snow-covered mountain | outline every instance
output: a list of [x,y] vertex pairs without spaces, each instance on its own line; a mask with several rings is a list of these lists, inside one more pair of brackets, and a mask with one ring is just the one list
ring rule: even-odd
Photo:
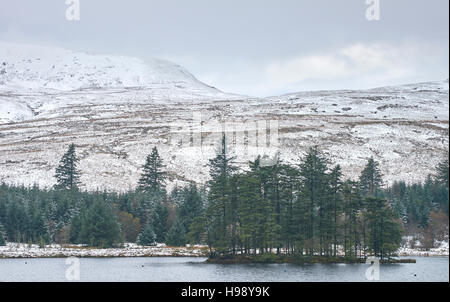
[[[433,82],[356,91],[352,90],[304,92],[258,99],[224,93],[200,82],[180,66],[166,61],[154,60],[145,62],[134,58],[92,55],[53,48],[0,43],[0,181],[20,184],[48,186],[53,184],[54,169],[69,143],[75,143],[81,159],[82,181],[86,189],[126,190],[136,185],[142,164],[153,146],[157,146],[167,166],[171,185],[190,181],[203,182],[208,179],[208,160],[215,155],[215,142],[223,129],[238,128],[249,138],[252,131],[268,121],[278,123],[279,146],[259,147],[237,144],[232,148],[242,168],[259,154],[272,156],[279,150],[283,161],[295,162],[309,146],[319,145],[335,163],[341,163],[345,176],[357,178],[368,157],[373,156],[379,160],[387,182],[397,179],[412,181],[422,180],[442,158],[448,149],[449,137],[449,106],[448,81]],[[201,146],[189,143],[190,138],[206,137],[210,139]],[[179,133],[184,133],[184,144],[180,144]],[[200,114],[202,119],[201,123],[194,122]]]
[[119,56],[95,55],[80,52],[76,52],[58,48],[0,42],[0,91],[11,92],[41,91],[48,92],[53,90],[60,91],[68,91],[84,89],[105,88],[149,87],[160,89],[162,85],[168,85],[164,88],[197,89],[206,93],[219,93],[217,89],[210,87],[199,81],[183,67],[168,61],[157,59],[151,59],[146,61],[136,58]]
[[14,121],[28,119],[42,111],[72,104],[75,100],[69,97],[62,101],[54,102],[48,95],[74,94],[91,90],[101,91],[108,90],[125,92],[138,89],[145,90],[149,102],[157,100],[188,99],[234,99],[238,96],[224,93],[199,81],[183,67],[168,61],[157,59],[142,60],[137,58],[118,56],[94,55],[57,48],[0,42],[0,96],[16,95],[20,98],[12,101],[4,98],[0,99],[0,105],[3,109],[0,114],[0,122]]

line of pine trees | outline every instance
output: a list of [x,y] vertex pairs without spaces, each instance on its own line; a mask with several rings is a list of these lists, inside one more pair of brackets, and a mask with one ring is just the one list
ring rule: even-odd
[[[221,147],[216,158],[210,161],[211,172],[208,203],[205,217],[207,228],[207,241],[210,246],[217,247],[224,253],[286,253],[295,254],[336,256],[340,250],[347,257],[363,257],[370,254],[382,257],[390,257],[398,248],[401,242],[405,224],[415,225],[418,221],[421,228],[428,227],[433,216],[439,216],[443,226],[447,217],[447,225],[440,227],[441,234],[446,232],[448,237],[448,158],[441,163],[434,178],[429,176],[423,186],[425,194],[416,197],[414,202],[406,198],[414,189],[421,188],[422,184],[405,185],[401,196],[396,195],[399,182],[385,190],[379,165],[374,159],[370,158],[357,181],[343,180],[340,165],[333,166],[325,155],[316,147],[310,148],[305,156],[294,164],[286,164],[279,160],[271,166],[261,165],[261,157],[250,163],[247,171],[237,173],[233,163],[234,158],[227,149],[226,140],[223,136]],[[440,211],[442,215],[432,215]],[[409,214],[409,219],[403,219]]]
[[125,242],[136,242],[143,245],[152,245],[157,242],[175,246],[200,243],[206,244],[222,253],[281,253],[334,256],[342,252],[348,257],[363,257],[370,254],[388,258],[398,249],[405,226],[415,225],[426,230],[432,222],[433,213],[442,212],[448,218],[448,160],[440,163],[436,177],[428,177],[425,183],[408,185],[402,182],[395,182],[391,187],[385,188],[378,163],[371,157],[357,181],[343,180],[340,165],[333,166],[329,159],[316,147],[310,148],[305,156],[296,163],[288,164],[279,160],[267,167],[258,156],[244,171],[239,171],[234,164],[235,158],[228,149],[224,135],[216,157],[210,160],[210,181],[202,187],[192,184],[182,187],[175,187],[169,194],[166,190],[167,177],[163,162],[155,146],[146,160],[136,189],[127,193],[87,192],[79,190],[81,179],[75,145],[71,145],[63,156],[55,172],[56,184],[53,189],[45,189],[0,185],[0,246],[8,241],[45,244],[54,242],[61,243],[74,243],[102,247],[120,246]]
[[255,254],[260,253],[278,253],[336,256],[340,246],[347,257],[361,257],[371,254],[382,257],[393,255],[401,243],[401,224],[396,218],[388,201],[379,196],[383,183],[378,163],[371,158],[362,172],[358,182],[343,180],[340,166],[331,166],[330,162],[317,147],[310,148],[304,158],[294,165],[285,164],[279,160],[271,166],[262,166],[259,157],[250,163],[247,171],[238,173],[232,163],[235,158],[228,153],[225,136],[223,137],[220,152],[210,163],[211,171],[211,179],[209,183],[208,204],[205,217],[207,229],[207,241],[210,246],[218,248],[223,253]]

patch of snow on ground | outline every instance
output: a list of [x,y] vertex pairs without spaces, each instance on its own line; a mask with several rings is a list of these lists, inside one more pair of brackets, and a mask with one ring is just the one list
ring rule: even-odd
[[41,258],[64,257],[151,257],[203,257],[207,255],[207,248],[204,246],[182,247],[168,247],[164,244],[158,244],[155,246],[141,246],[131,243],[124,244],[124,248],[115,248],[101,249],[88,247],[81,245],[60,245],[56,244],[48,245],[42,248],[37,245],[21,244],[8,242],[6,246],[0,246],[0,258]]

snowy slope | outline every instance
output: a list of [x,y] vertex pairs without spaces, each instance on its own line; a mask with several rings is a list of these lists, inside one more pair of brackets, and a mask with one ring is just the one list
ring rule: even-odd
[[154,59],[146,61],[136,58],[117,56],[93,55],[56,48],[0,42],[0,91],[40,91],[55,90],[66,91],[90,88],[115,88],[151,86],[157,84],[188,86],[211,92],[218,92],[218,91],[200,82],[186,70],[180,66],[164,60]]
[[[238,96],[224,93],[199,81],[181,66],[164,60],[156,59],[143,60],[131,57],[100,55],[94,55],[57,48],[0,42],[0,105],[3,109],[0,114],[0,122],[24,120],[43,111],[72,104],[78,101],[70,97],[62,99],[59,95],[74,94],[89,90],[124,92],[137,89],[146,91],[147,101],[183,99],[234,99]],[[11,103],[10,96],[17,97]],[[53,100],[53,96],[60,99],[56,102]]]
[[[448,150],[449,118],[448,80],[365,90],[351,90],[302,92],[260,99],[253,99],[221,92],[202,83],[176,64],[157,60],[145,62],[138,59],[112,56],[95,56],[58,49],[29,46],[20,46],[2,43],[0,49],[0,181],[30,185],[36,183],[42,186],[52,186],[54,170],[69,143],[75,143],[81,159],[82,181],[86,189],[126,190],[136,185],[142,164],[153,146],[157,146],[167,166],[171,185],[188,182],[205,182],[208,178],[208,160],[215,155],[214,141],[218,139],[222,124],[212,130],[205,126],[212,123],[233,122],[243,127],[246,132],[256,128],[257,122],[278,121],[279,147],[260,147],[237,145],[232,148],[238,159],[237,164],[243,167],[258,155],[272,155],[281,150],[281,160],[295,163],[309,146],[319,145],[335,163],[340,163],[346,177],[356,178],[371,155],[380,162],[386,182],[402,179],[406,181],[419,181],[429,174]],[[211,139],[202,146],[180,145],[177,140],[178,131]],[[202,126],[193,123],[195,114],[202,114]]]

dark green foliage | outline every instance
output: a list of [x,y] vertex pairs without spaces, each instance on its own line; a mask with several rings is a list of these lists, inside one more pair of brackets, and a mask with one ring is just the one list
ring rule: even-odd
[[244,249],[248,252],[250,252],[252,248],[256,253],[256,248],[263,248],[265,241],[264,234],[266,218],[269,219],[271,218],[264,215],[267,214],[268,209],[263,197],[261,185],[261,179],[255,174],[259,165],[257,161],[253,166],[253,171],[237,177],[237,186],[238,206],[237,208],[239,220],[239,241]]
[[437,180],[442,184],[449,188],[449,162],[448,153],[446,157],[438,166],[437,169]]
[[276,254],[316,255],[337,256],[339,246],[343,246],[346,258],[357,258],[372,254],[383,257],[390,257],[399,247],[401,240],[401,227],[388,202],[384,199],[365,199],[365,195],[376,195],[382,193],[381,186],[382,182],[377,163],[370,160],[361,178],[362,182],[343,181],[341,169],[339,165],[329,169],[329,161],[316,147],[310,148],[297,167],[283,164],[279,161],[270,166],[261,166],[259,157],[253,162],[249,162],[249,169],[245,172],[238,173],[228,167],[232,158],[227,154],[223,138],[222,150],[216,158],[210,161],[211,167],[211,180],[209,184],[208,206],[204,218],[196,220],[195,226],[199,229],[205,222],[207,234],[206,242],[220,254]]
[[340,165],[337,165],[331,172],[329,177],[330,193],[330,197],[327,204],[329,205],[327,212],[329,217],[331,221],[329,225],[329,235],[328,239],[332,240],[333,244],[333,256],[336,257],[338,245],[341,240],[342,235],[337,231],[341,229],[341,224],[339,220],[343,205],[342,188],[342,174]]
[[12,241],[19,242],[25,242],[30,239],[23,237],[32,237],[25,235],[30,228],[31,222],[28,218],[28,216],[25,210],[24,204],[21,203],[9,202],[7,209],[7,213],[5,221],[6,229],[8,238]]
[[205,242],[206,221],[204,216],[200,216],[193,219],[193,220],[189,227],[189,230],[186,235],[189,242],[193,244],[198,243]]
[[[159,237],[157,242],[164,242],[168,232],[167,228],[169,216],[168,202],[162,202],[148,195],[134,192],[125,193],[118,195],[114,193],[94,192],[82,192],[78,191],[53,189],[48,191],[35,188],[29,188],[9,186],[2,184],[0,188],[0,222],[4,227],[7,240],[12,242],[35,243],[44,243],[55,242],[57,232],[64,228],[68,238],[66,243],[81,243],[101,247],[105,247],[119,245],[124,235],[118,224],[120,214],[136,218],[137,213],[142,213],[147,220],[144,225],[150,223]],[[118,209],[123,201],[122,205],[125,211],[113,210]],[[159,199],[167,199],[164,195]]]
[[216,157],[210,160],[210,170],[211,180],[209,181],[208,204],[206,212],[209,221],[207,231],[208,235],[207,237],[210,244],[220,248],[228,246],[230,243],[231,231],[229,227],[232,216],[231,214],[233,210],[233,200],[232,196],[233,188],[231,180],[233,174],[235,170],[233,163],[234,157],[230,156],[228,148],[225,134],[223,134],[220,146]]
[[304,240],[305,247],[309,254],[313,254],[317,247],[320,254],[324,253],[324,243],[326,232],[325,228],[326,218],[326,205],[330,192],[327,173],[328,169],[328,161],[323,154],[315,147],[309,149],[308,153],[300,164],[299,169],[300,182],[299,201],[301,210],[297,212],[297,215],[305,215],[299,219],[305,223],[305,236],[299,240]]
[[172,226],[169,231],[167,236],[167,240],[166,243],[171,246],[184,246],[187,244],[186,231],[181,221],[177,219]]
[[372,156],[368,161],[365,167],[362,172],[359,180],[360,184],[361,193],[366,196],[377,196],[378,191],[379,191],[383,184],[382,176],[379,167],[379,163],[375,161]]
[[36,187],[31,188],[8,186],[4,184],[0,186],[0,222],[4,227],[8,241],[28,243],[48,243],[53,241],[54,236],[58,229],[69,223],[73,215],[76,211],[78,194],[74,191],[58,190],[41,190]]
[[197,217],[201,217],[203,214],[203,202],[202,197],[196,186],[191,184],[185,188],[181,191],[181,198],[179,206],[179,216],[184,228],[188,234],[191,230],[191,226],[194,222]]
[[394,214],[399,218],[411,225],[417,225],[422,228],[424,228],[428,226],[430,214],[433,210],[435,211],[442,210],[448,217],[449,211],[449,198],[448,187],[438,180],[427,177],[426,181],[423,183],[406,184],[405,182],[395,182],[382,194],[393,203]]
[[156,237],[155,233],[151,224],[148,224],[139,235],[137,240],[140,245],[147,246],[151,246],[156,244]]
[[77,168],[77,165],[79,161],[75,151],[75,145],[71,144],[68,149],[68,150],[63,156],[58,167],[56,168],[55,177],[57,181],[56,187],[60,189],[64,189],[71,190],[77,189],[80,182],[80,173]]
[[398,221],[395,220],[392,210],[386,200],[377,198],[368,197],[365,201],[367,205],[367,214],[368,240],[367,239],[368,248],[372,251],[374,255],[383,258],[391,256],[398,248],[401,242],[401,227]]
[[39,242],[39,244],[46,243],[50,242],[49,237],[48,230],[44,220],[44,217],[38,208],[33,207],[29,209],[29,215],[31,224],[30,225],[30,230],[29,232],[31,236],[30,240],[33,242]]
[[164,167],[156,146],[152,150],[151,154],[147,156],[146,160],[141,177],[139,181],[138,186],[141,191],[148,192],[162,192],[165,188],[166,174],[163,170]]
[[6,234],[2,225],[0,223],[0,246],[5,246],[6,244]]
[[116,246],[121,243],[120,226],[115,215],[114,214],[111,205],[102,200],[94,200],[91,206],[84,209],[80,214],[81,225],[76,242],[104,248]]
[[81,215],[76,215],[72,220],[70,227],[70,242],[75,243],[79,243],[79,240],[82,227],[82,219]]
[[156,241],[161,243],[166,241],[167,229],[168,217],[169,213],[168,208],[166,204],[161,202],[158,202],[155,206],[152,216],[151,221],[152,226],[156,236]]
[[362,197],[360,192],[358,183],[348,180],[343,185],[342,191],[343,199],[343,205],[342,209],[343,217],[342,231],[343,235],[342,244],[343,242],[344,252],[346,257],[358,257],[358,251],[361,247],[361,226],[361,222],[359,214],[359,211],[362,207]]

